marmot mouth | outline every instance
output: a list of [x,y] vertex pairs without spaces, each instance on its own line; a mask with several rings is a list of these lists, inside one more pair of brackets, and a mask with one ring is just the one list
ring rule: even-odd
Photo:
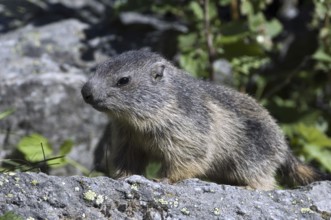
[[89,103],[93,108],[99,111],[104,112],[108,110],[108,109],[104,103],[100,100],[94,100],[93,102]]
[[97,105],[92,105],[93,108],[101,112],[106,112],[108,110],[105,106]]

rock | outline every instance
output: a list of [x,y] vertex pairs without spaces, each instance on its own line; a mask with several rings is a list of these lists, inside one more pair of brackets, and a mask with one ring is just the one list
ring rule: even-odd
[[0,52],[0,65],[2,66],[1,73],[2,71],[1,78],[10,76],[11,75],[23,75],[38,74],[51,71],[56,72],[83,72],[76,67],[84,65],[80,59],[82,50],[84,50],[84,45],[80,42],[84,37],[84,31],[87,27],[87,25],[76,20],[67,20],[61,22],[55,23],[40,27],[35,27],[31,25],[25,27],[9,33],[0,36],[1,51]]
[[[78,19],[84,22],[91,24],[97,24],[105,19],[109,18],[109,9],[111,12],[114,4],[114,0],[97,0],[99,1],[81,0],[70,1],[64,0],[46,0],[48,7],[48,11],[51,11],[55,15],[65,19],[69,16],[72,18]],[[66,11],[68,13],[62,13]]]
[[317,199],[315,200],[313,205],[311,208],[315,211],[319,213],[321,213],[325,215],[325,217],[329,217],[330,220],[331,216],[331,212],[330,214],[331,206],[331,202],[330,198],[326,197],[322,197],[321,195],[331,195],[331,193],[330,180],[329,182],[323,181],[325,182],[320,182],[318,187],[314,187],[314,185],[310,186],[308,186],[309,190],[307,190],[307,196],[310,198],[318,198],[318,201]]
[[[111,29],[100,29],[100,26],[91,26],[88,32],[90,33],[88,41],[88,45],[94,58],[102,60],[104,59],[104,55],[109,56],[117,55],[119,53],[129,50],[144,48],[158,52],[171,60],[177,52],[176,48],[175,46],[169,47],[168,45],[176,45],[178,35],[187,32],[188,28],[184,25],[177,21],[169,21],[161,17],[156,17],[158,16],[134,12],[120,12],[118,19],[113,19],[110,23],[109,19],[104,19],[101,27],[106,27],[111,26]],[[100,33],[98,34],[92,34],[94,33]]]
[[[102,134],[104,124],[107,120],[104,115],[95,111],[84,103],[80,94],[80,86],[82,82],[86,81],[86,77],[80,74],[44,73],[46,74],[32,75],[23,78],[15,77],[6,79],[0,83],[1,109],[9,108],[14,109],[14,113],[0,122],[0,129],[8,132],[0,135],[0,139],[8,155],[17,144],[20,138],[33,133],[38,133],[48,138],[54,148],[54,152],[58,152],[58,148],[64,141],[69,139],[74,142],[74,147],[69,157],[73,159],[89,169],[93,168],[93,161],[92,157],[95,145]],[[68,175],[78,172],[72,170],[68,173],[61,173]],[[39,148],[41,146],[34,146]]]
[[36,15],[40,15],[40,13],[44,10],[46,5],[41,1],[19,1],[5,0],[1,0],[0,3],[0,32],[5,32],[12,29],[21,27],[25,25],[29,20],[33,19]]
[[[0,41],[1,46],[0,57],[1,70],[0,81],[0,108],[1,112],[8,109],[13,109],[14,113],[0,121],[0,146],[1,158],[8,157],[21,138],[30,134],[39,133],[49,139],[56,153],[61,144],[66,140],[70,139],[75,143],[69,157],[89,169],[94,168],[92,155],[95,147],[107,122],[107,118],[84,103],[80,94],[80,88],[86,80],[89,67],[80,57],[84,47],[81,41],[84,37],[85,24],[75,20],[67,20],[39,27],[29,26],[1,36]],[[69,175],[81,172],[69,167],[63,174]]]
[[52,4],[61,4],[69,8],[76,9],[76,10],[80,9],[84,7],[86,7],[93,4],[96,5],[100,5],[99,1],[95,1],[91,2],[90,0],[77,0],[73,1],[59,0],[48,0],[46,1]]
[[0,32],[6,32],[13,29],[22,27],[28,24],[32,23],[40,25],[58,21],[65,19],[72,18],[77,19],[90,24],[96,24],[109,16],[108,10],[112,8],[114,1],[108,0],[91,1],[89,0],[74,0],[76,1],[59,0],[26,1],[0,0],[0,17],[1,21],[0,26]]
[[214,184],[196,179],[190,179],[171,185],[151,181],[139,176],[132,176],[126,179],[117,181],[106,177],[89,178],[85,177],[62,177],[48,176],[44,174],[28,173],[5,173],[0,175],[0,215],[20,216],[25,219],[29,218],[54,220],[59,219],[177,219],[329,219],[331,215],[331,182],[317,182],[305,187],[293,190],[254,191],[232,186]]
[[233,77],[231,63],[228,61],[224,59],[219,59],[215,61],[214,61],[212,66],[215,74],[214,79],[215,77],[214,81],[218,83],[222,83],[231,86],[233,86]]
[[145,15],[140,13],[134,12],[123,12],[121,13],[120,13],[119,17],[121,21],[124,25],[132,25],[136,24],[150,26],[156,29],[161,31],[172,30],[177,31],[182,33],[186,33],[188,32],[188,28],[184,25],[174,22],[170,22],[164,21],[161,19],[156,18],[155,16],[149,15]]

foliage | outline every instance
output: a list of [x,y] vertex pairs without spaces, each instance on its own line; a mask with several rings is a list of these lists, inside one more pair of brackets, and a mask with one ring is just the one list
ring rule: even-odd
[[297,153],[300,154],[309,161],[315,160],[323,166],[325,170],[331,171],[331,165],[330,161],[331,155],[331,138],[327,136],[324,132],[325,132],[325,126],[324,128],[320,126],[303,124],[304,123],[299,123],[291,125],[285,125],[283,127],[291,141],[290,143],[294,150],[300,151]]
[[[17,146],[17,150],[23,155],[24,159],[23,161],[15,159],[7,159],[3,161],[5,164],[10,165],[16,170],[25,171],[30,170],[34,170],[39,169],[45,166],[47,167],[58,168],[68,165],[72,165],[86,175],[89,175],[90,171],[82,165],[71,159],[67,156],[71,151],[74,145],[73,141],[69,140],[65,140],[59,147],[59,152],[55,153],[52,146],[49,142],[47,138],[39,134],[30,134],[32,135],[25,136],[20,140]],[[7,171],[6,169],[1,172]]]
[[150,163],[146,169],[146,177],[149,178],[153,178],[157,176],[158,176],[159,172],[161,168],[161,164],[159,163]]
[[[33,134],[29,136],[27,136],[22,138],[18,144],[17,150],[18,149],[24,155],[26,160],[32,162],[36,162],[44,159],[52,154],[52,149],[47,139],[44,137],[38,134]],[[41,146],[43,147],[41,149],[40,145]]]
[[317,61],[315,68],[322,71],[329,71],[331,68],[331,25],[330,21],[331,15],[331,4],[330,0],[314,0],[315,7],[313,17],[311,24],[312,28],[318,28],[319,30],[318,41],[319,39],[319,47],[315,52],[312,57]]
[[3,112],[0,112],[0,120],[1,120],[7,117],[13,113],[15,111],[13,110],[7,110]]
[[[42,161],[44,160],[48,165],[52,165],[54,167],[58,167],[66,165],[68,163],[68,159],[65,157],[71,150],[73,146],[73,141],[69,140],[64,141],[62,145],[58,148],[60,149],[59,153],[55,155],[52,147],[47,138],[44,137],[39,134],[34,134],[27,136],[23,137],[18,144],[17,148],[24,156],[26,161],[33,162],[31,163]],[[51,160],[47,160],[50,156]]]
[[[79,170],[86,175],[90,175],[90,171],[82,165],[71,159],[67,156],[71,151],[74,145],[73,141],[69,140],[65,140],[59,147],[59,152],[56,154],[53,149],[47,138],[39,134],[32,134],[27,136],[22,137],[17,146],[17,150],[24,156],[24,160],[16,159],[4,159],[2,163],[10,166],[14,168],[14,170],[24,171],[40,169],[44,166],[55,168],[63,167],[69,164],[73,166]],[[11,115],[15,110],[10,109],[0,113],[0,120],[1,120]],[[0,172],[4,172],[8,171],[8,169],[2,169]]]
[[[331,172],[331,144],[330,140],[331,130],[329,126],[331,120],[331,0],[316,0],[288,1],[297,14],[292,17],[285,18],[280,16],[286,1],[261,0],[205,0],[195,1],[191,0],[173,1],[169,0],[159,1],[141,0],[134,3],[127,1],[119,1],[118,10],[134,10],[147,13],[153,13],[159,16],[171,17],[187,25],[190,30],[186,33],[179,33],[177,46],[179,55],[178,64],[196,77],[213,80],[214,76],[213,62],[219,59],[227,59],[232,65],[232,86],[255,97],[266,107],[282,126],[292,148],[301,159],[311,162],[323,169]],[[305,11],[309,11],[310,15],[304,15]]]
[[5,215],[0,216],[0,220],[23,220],[24,218],[12,211],[9,211],[4,214]]

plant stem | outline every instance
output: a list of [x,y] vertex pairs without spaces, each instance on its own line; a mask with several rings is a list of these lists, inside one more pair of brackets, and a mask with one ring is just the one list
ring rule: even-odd
[[204,30],[207,46],[208,54],[208,58],[209,62],[208,66],[209,80],[212,81],[214,80],[214,76],[213,63],[215,60],[216,53],[213,44],[213,36],[211,32],[210,26],[209,9],[209,0],[202,0],[203,7],[204,25]]
[[231,0],[231,14],[232,20],[238,21],[237,20],[239,19],[238,6],[238,0]]

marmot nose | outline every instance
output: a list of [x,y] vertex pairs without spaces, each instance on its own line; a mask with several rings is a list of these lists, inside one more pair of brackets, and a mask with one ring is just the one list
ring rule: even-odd
[[82,96],[85,101],[85,102],[90,103],[94,100],[93,99],[92,89],[89,82],[85,83],[81,90],[81,92]]

